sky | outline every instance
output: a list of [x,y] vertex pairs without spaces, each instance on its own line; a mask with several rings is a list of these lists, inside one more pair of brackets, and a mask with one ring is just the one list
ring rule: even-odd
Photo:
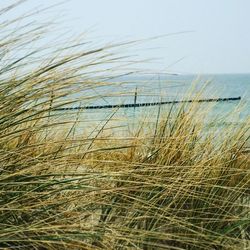
[[[250,7],[250,0],[130,0],[70,0],[54,9],[53,15],[58,15],[60,22],[60,27],[64,27],[76,35],[87,31],[91,37],[99,42],[106,42],[125,41],[141,39],[146,41],[140,43],[136,48],[131,50],[132,54],[136,53],[140,59],[149,59],[151,69],[160,72],[191,73],[199,74],[212,73],[250,73],[250,17],[249,13]],[[19,8],[20,13],[25,10],[40,6],[48,6],[52,4],[52,0],[30,0]],[[158,36],[158,39],[149,39]],[[60,2],[55,0],[53,3]]]

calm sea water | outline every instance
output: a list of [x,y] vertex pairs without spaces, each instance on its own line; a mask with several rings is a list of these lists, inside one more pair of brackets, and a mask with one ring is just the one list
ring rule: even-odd
[[[94,100],[86,105],[125,104],[135,102],[135,94],[137,92],[136,103],[149,102],[154,102],[192,99],[202,89],[200,99],[241,97],[241,101],[231,101],[211,103],[200,103],[201,110],[207,110],[208,106],[212,105],[211,111],[207,115],[209,119],[219,117],[223,123],[238,123],[247,119],[250,115],[250,74],[227,74],[225,75],[204,75],[200,76],[190,75],[174,75],[136,76],[124,77],[114,80],[118,83],[114,85],[101,87],[93,90],[93,94],[98,97]],[[113,119],[128,121],[134,121],[140,117],[147,116],[147,119],[155,120],[159,111],[159,106],[152,107],[120,108],[113,117]],[[110,109],[88,110],[82,111],[82,120],[86,123],[90,123],[103,121],[113,114],[114,110]],[[168,109],[172,105],[163,105],[161,109]],[[234,112],[234,115],[228,115]]]

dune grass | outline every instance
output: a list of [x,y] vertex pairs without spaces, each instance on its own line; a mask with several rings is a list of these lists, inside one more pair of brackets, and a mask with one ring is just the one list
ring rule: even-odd
[[[86,103],[99,97],[89,93],[89,90],[108,84],[106,80],[112,77],[120,58],[114,55],[112,51],[124,45],[105,46],[96,48],[74,44],[61,48],[49,49],[45,52],[39,49],[21,54],[21,48],[43,35],[43,27],[24,26],[20,29],[13,29],[13,25],[21,19],[1,23],[2,37],[0,44],[1,52],[0,83],[0,228],[0,249],[206,249],[250,249],[250,207],[249,193],[250,189],[249,154],[249,119],[240,125],[233,124],[222,129],[215,126],[207,127],[204,120],[210,110],[201,109],[199,103],[184,104],[161,111],[153,123],[146,120],[130,130],[124,126],[122,134],[112,119],[115,115],[115,111],[91,134],[81,130],[78,126],[81,121],[81,113],[74,114],[55,112],[55,108],[71,105],[78,105],[80,101]],[[15,5],[1,11],[6,14]]]

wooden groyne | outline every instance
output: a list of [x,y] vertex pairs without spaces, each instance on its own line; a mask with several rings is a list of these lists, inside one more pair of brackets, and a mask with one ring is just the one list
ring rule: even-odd
[[123,108],[128,108],[145,107],[162,105],[173,104],[185,103],[200,102],[198,103],[207,102],[217,102],[236,101],[241,100],[241,98],[240,96],[238,97],[225,98],[209,99],[187,100],[173,101],[150,102],[139,103],[133,102],[135,103],[125,104],[120,104],[100,105],[87,106],[77,107],[68,107],[56,108],[53,110],[58,111],[74,110],[91,109],[104,109]]

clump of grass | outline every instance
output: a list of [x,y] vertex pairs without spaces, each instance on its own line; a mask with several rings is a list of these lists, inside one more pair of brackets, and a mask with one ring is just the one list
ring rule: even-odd
[[[68,46],[61,49],[48,49],[48,57],[38,49],[21,56],[19,49],[29,42],[29,38],[39,38],[43,32],[42,27],[34,29],[24,25],[23,29],[11,30],[11,35],[5,34],[1,42],[2,63],[0,70],[0,97],[1,101],[0,122],[0,249],[209,249],[248,249],[250,245],[249,224],[249,182],[248,119],[241,125],[231,125],[222,129],[214,126],[208,128],[203,119],[210,110],[202,111],[198,103],[185,104],[160,112],[154,124],[145,122],[132,132],[123,127],[123,133],[116,132],[116,127],[106,130],[107,125],[112,123],[113,114],[91,134],[85,134],[78,125],[81,119],[81,114],[77,114],[74,120],[72,114],[55,111],[58,107],[78,104],[79,100],[86,103],[97,97],[88,90],[107,84],[108,74],[113,72],[113,66],[120,58],[114,57],[110,50],[122,45],[85,49],[81,46]],[[12,27],[13,22],[3,23],[2,28]],[[17,58],[13,58],[13,51],[17,51]],[[3,12],[9,11],[14,5]],[[77,51],[71,49],[78,47]]]
[[[203,122],[196,117],[201,115],[194,103],[187,107],[182,107],[173,114],[162,113],[166,116],[156,125],[157,129],[145,130],[147,124],[143,124],[140,134],[137,132],[126,145],[123,138],[107,138],[106,140],[96,141],[97,152],[90,153],[88,159],[92,167],[109,176],[109,180],[102,184],[106,191],[101,200],[102,204],[99,216],[99,226],[102,233],[102,247],[116,249],[132,248],[139,249],[248,249],[249,242],[249,156],[246,150],[249,133],[245,126],[236,128],[232,125],[220,131],[214,127],[207,130]],[[108,153],[105,149],[110,149],[111,144],[115,149]]]
[[[89,138],[82,138],[74,139],[74,131],[76,120],[55,111],[56,108],[68,105],[74,105],[82,99],[87,103],[97,97],[89,93],[89,89],[109,84],[104,81],[111,76],[117,60],[113,55],[111,51],[121,45],[99,47],[95,48],[76,44],[71,44],[61,48],[53,48],[39,44],[45,33],[44,28],[37,25],[27,23],[27,18],[34,17],[32,13],[10,21],[2,21],[1,26],[1,39],[0,98],[1,102],[0,117],[0,190],[1,194],[0,205],[0,249],[38,249],[93,248],[91,243],[95,236],[95,232],[90,229],[91,206],[93,202],[86,197],[95,189],[91,184],[95,177],[85,172],[75,172],[81,162],[74,156],[79,154],[76,149],[88,143]],[[0,14],[5,15],[23,1],[16,2],[12,5],[7,6]],[[38,44],[33,50],[28,49],[27,45],[35,44],[37,38]],[[107,65],[97,69],[99,64]],[[110,75],[103,73],[108,71]]]

